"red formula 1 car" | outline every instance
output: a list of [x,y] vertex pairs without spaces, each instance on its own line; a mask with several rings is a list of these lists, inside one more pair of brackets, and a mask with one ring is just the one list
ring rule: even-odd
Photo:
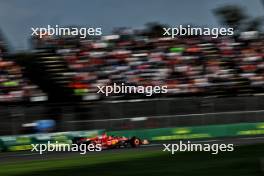
[[150,143],[146,140],[143,140],[136,137],[129,138],[125,137],[115,136],[107,136],[106,134],[102,134],[104,135],[93,137],[94,138],[81,137],[77,137],[73,138],[72,143],[75,144],[88,144],[86,145],[92,144],[96,145],[97,144],[101,144],[103,150],[104,149],[119,148],[134,147],[138,147],[141,145],[145,145]]

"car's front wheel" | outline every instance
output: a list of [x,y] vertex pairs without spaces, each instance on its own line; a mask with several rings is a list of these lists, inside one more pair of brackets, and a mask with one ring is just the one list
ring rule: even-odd
[[139,147],[141,143],[140,139],[135,137],[133,137],[132,139],[131,137],[130,143],[132,147]]

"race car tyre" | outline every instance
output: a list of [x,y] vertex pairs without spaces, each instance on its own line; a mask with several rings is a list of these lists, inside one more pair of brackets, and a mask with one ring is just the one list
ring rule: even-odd
[[139,147],[141,143],[140,139],[135,137],[133,137],[132,139],[131,137],[130,143],[132,147]]
[[91,142],[92,141],[85,141],[85,138],[81,137],[76,137],[72,139],[72,144],[78,144],[76,145],[85,144],[89,145]]
[[74,137],[72,140],[72,144],[79,144],[81,141],[82,137]]

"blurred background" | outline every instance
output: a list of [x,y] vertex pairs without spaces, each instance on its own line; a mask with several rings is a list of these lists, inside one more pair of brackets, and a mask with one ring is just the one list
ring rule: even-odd
[[[201,0],[174,1],[170,0],[160,1],[142,1],[100,0],[95,2],[75,1],[32,1],[22,1],[13,0],[0,2],[0,113],[0,151],[11,151],[26,150],[31,142],[44,142],[37,137],[44,134],[53,139],[58,136],[66,141],[74,136],[99,134],[103,131],[127,136],[136,135],[147,138],[155,143],[165,140],[216,138],[222,137],[259,136],[263,135],[264,103],[264,1],[260,0],[247,1],[241,0],[221,0],[217,1]],[[82,39],[78,36],[47,36],[40,38],[31,36],[31,27],[45,27],[51,25],[86,27],[102,27],[103,36],[97,37],[89,37]],[[190,25],[198,27],[233,27],[235,32],[233,37],[221,36],[215,39],[209,36],[190,36],[178,37],[173,39],[163,36],[163,27],[174,27],[181,25]],[[114,83],[139,86],[168,86],[168,94],[154,94],[150,97],[140,94],[112,94],[108,97],[97,93],[97,86],[110,85]]]

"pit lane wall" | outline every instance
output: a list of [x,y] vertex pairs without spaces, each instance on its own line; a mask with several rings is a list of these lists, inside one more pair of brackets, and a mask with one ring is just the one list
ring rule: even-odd
[[[202,139],[207,138],[226,137],[245,136],[256,135],[260,135],[264,134],[264,123],[246,123],[234,124],[216,125],[200,126],[190,127],[168,128],[145,129],[137,130],[110,131],[106,134],[111,135],[131,137],[136,136],[143,139],[147,139],[151,141],[175,140],[184,139]],[[94,130],[90,131],[86,131],[64,132],[60,133],[38,134],[28,135],[10,136],[6,136],[0,137],[0,151],[8,151],[29,150],[32,148],[31,144],[43,143],[47,143],[47,141],[53,142],[57,141],[61,143],[71,143],[71,138],[78,136],[85,136],[89,137],[98,135],[102,134],[105,130]]]

